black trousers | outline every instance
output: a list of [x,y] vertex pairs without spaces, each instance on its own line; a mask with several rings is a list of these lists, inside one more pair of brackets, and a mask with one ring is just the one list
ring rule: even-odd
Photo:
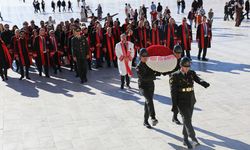
[[190,50],[185,50],[183,49],[182,53],[182,57],[184,57],[185,56],[185,52],[187,57],[191,59]]
[[[105,57],[106,63],[107,61],[107,66],[110,67],[111,67],[111,59],[109,55],[109,52],[106,52]],[[112,61],[115,68],[117,68],[117,60],[116,60],[112,58]],[[113,56],[113,55],[112,54],[112,56]]]
[[[29,65],[26,65],[25,68],[25,75],[27,79],[29,76],[29,67],[30,69]],[[20,69],[21,77],[24,77],[24,65],[23,67],[22,63],[20,63]]]
[[196,138],[195,137],[195,133],[194,129],[192,125],[192,118],[194,106],[194,103],[179,103],[178,106],[179,111],[182,116],[183,122],[183,131],[182,131],[184,138],[186,138],[190,137],[192,139]]
[[145,100],[144,109],[144,122],[147,122],[149,118],[149,116],[153,119],[155,119],[155,112],[153,100],[154,90],[154,84],[153,82],[151,86],[139,86],[140,93],[144,96]]
[[201,54],[202,53],[203,53],[202,58],[205,59],[206,58],[208,43],[208,37],[205,37],[204,40],[204,48],[203,50],[201,45],[200,44],[199,49],[198,58],[200,58]]
[[82,58],[77,58],[77,63],[76,61],[77,65],[77,73],[79,76],[82,82],[88,81],[87,80],[87,75],[86,77],[87,73],[87,61],[85,60],[80,59]]
[[129,86],[130,84],[130,79],[128,75],[128,74],[124,76],[121,76],[121,86],[124,87],[125,83],[125,78],[126,80],[126,85]]
[[60,59],[58,55],[58,52],[56,52],[53,56],[52,62],[53,60],[53,65],[54,73],[57,73],[57,70],[61,71],[60,61],[59,63]]
[[46,52],[45,54],[44,52],[44,55],[45,63],[43,67],[42,63],[41,56],[36,57],[36,63],[39,73],[40,77],[42,74],[42,66],[44,69],[45,75],[48,76],[49,76],[49,57]]

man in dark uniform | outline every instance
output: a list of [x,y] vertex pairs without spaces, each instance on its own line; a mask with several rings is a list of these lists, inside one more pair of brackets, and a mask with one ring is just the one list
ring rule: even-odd
[[149,116],[150,116],[152,121],[152,125],[155,126],[158,122],[158,121],[155,116],[154,103],[153,104],[154,86],[154,81],[156,78],[156,72],[149,68],[146,64],[146,62],[148,58],[148,53],[146,49],[144,48],[142,48],[139,53],[140,59],[140,61],[136,68],[138,76],[138,84],[140,92],[144,97],[145,98],[144,113],[144,126],[148,128],[151,128],[151,126],[148,122]]
[[183,120],[183,133],[184,139],[183,144],[187,146],[189,150],[190,148],[191,150],[192,146],[189,142],[188,138],[189,136],[192,140],[195,146],[199,145],[199,143],[197,139],[196,140],[195,132],[192,125],[192,117],[194,106],[194,105],[196,101],[194,93],[194,89],[193,87],[194,81],[199,84],[206,88],[210,86],[210,84],[205,81],[204,81],[198,77],[195,71],[191,70],[190,69],[191,62],[189,58],[187,57],[183,57],[180,62],[180,66],[181,66],[180,70],[173,74],[170,80],[171,90],[171,94],[174,105],[176,105],[179,110]]
[[73,56],[74,62],[75,60],[77,64],[77,68],[78,74],[81,80],[81,83],[87,82],[87,76],[86,78],[87,70],[87,60],[89,56],[88,47],[89,46],[86,37],[80,35],[81,29],[79,28],[78,27],[75,31],[75,36],[72,38],[71,43],[71,48]]
[[[183,51],[181,46],[178,44],[174,46],[173,50],[174,56],[175,56],[177,60],[177,64],[174,70],[171,71],[166,73],[163,73],[163,75],[169,75],[169,76],[171,80],[172,75],[180,69],[180,59],[181,61]],[[171,111],[173,112],[172,122],[177,123],[175,124],[179,125],[182,123],[178,120],[177,116],[179,112],[176,104],[172,101],[172,107]]]

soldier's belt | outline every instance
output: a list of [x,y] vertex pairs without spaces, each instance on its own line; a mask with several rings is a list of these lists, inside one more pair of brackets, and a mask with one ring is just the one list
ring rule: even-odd
[[193,87],[188,87],[190,88],[183,88],[179,91],[184,92],[189,92],[193,91]]

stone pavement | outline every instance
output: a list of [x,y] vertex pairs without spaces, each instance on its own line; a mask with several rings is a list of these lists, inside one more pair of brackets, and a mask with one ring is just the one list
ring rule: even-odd
[[[88,75],[89,81],[86,85],[79,84],[79,79],[74,77],[75,74],[70,72],[66,69],[61,73],[49,79],[44,77],[40,78],[35,71],[31,76],[31,80],[18,81],[19,75],[9,70],[10,77],[7,82],[0,82],[0,150],[150,150],[182,150],[186,148],[181,143],[182,137],[182,126],[177,126],[171,122],[171,103],[168,80],[168,77],[161,76],[155,82],[156,87],[154,100],[157,116],[159,123],[154,129],[148,130],[142,126],[143,118],[143,107],[144,101],[138,91],[136,74],[132,81],[131,85],[133,89],[129,90],[119,90],[120,83],[117,69],[112,69],[105,68],[98,70],[90,71]],[[197,101],[194,112],[193,121],[198,139],[202,145],[194,149],[201,150],[250,150],[250,116],[250,84],[249,80],[250,72],[250,43],[249,45],[250,26],[249,22],[245,21],[240,28],[235,28],[232,22],[226,22],[222,21],[222,14],[218,11],[223,7],[221,3],[219,8],[216,4],[217,0],[212,0],[206,3],[213,7],[218,14],[214,21],[212,48],[208,50],[209,62],[201,62],[197,60],[197,42],[192,44],[193,68],[203,78],[212,85],[207,90],[196,84],[195,89]]]

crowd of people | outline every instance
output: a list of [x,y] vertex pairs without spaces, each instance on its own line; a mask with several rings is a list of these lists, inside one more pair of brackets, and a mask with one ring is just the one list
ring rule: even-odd
[[[196,145],[199,145],[191,122],[193,107],[195,103],[193,85],[194,81],[207,88],[209,84],[198,77],[195,72],[189,69],[191,62],[191,44],[193,41],[192,33],[193,33],[192,23],[195,22],[196,34],[196,40],[198,44],[199,51],[197,56],[198,60],[204,61],[208,61],[206,56],[207,52],[207,48],[211,47],[212,29],[211,30],[213,14],[208,13],[209,19],[205,16],[205,11],[203,8],[202,0],[194,1],[191,6],[191,10],[187,17],[183,17],[181,24],[177,25],[174,18],[171,15],[170,9],[166,6],[165,11],[159,2],[157,7],[152,1],[150,14],[151,21],[147,15],[147,8],[145,5],[141,6],[137,14],[137,9],[133,10],[130,4],[125,4],[125,13],[126,17],[125,22],[121,24],[118,18],[114,21],[112,15],[108,14],[104,19],[102,16],[102,10],[101,5],[98,6],[97,13],[97,17],[94,16],[90,17],[91,20],[88,26],[79,19],[72,18],[64,22],[63,21],[58,24],[50,16],[48,21],[40,21],[40,25],[37,25],[33,19],[29,23],[24,20],[22,28],[14,25],[11,30],[9,24],[0,24],[0,74],[3,81],[8,80],[7,69],[13,68],[13,59],[17,67],[16,72],[20,72],[20,80],[26,79],[31,80],[29,70],[32,65],[36,66],[39,76],[43,76],[43,71],[47,78],[50,78],[50,69],[53,69],[54,73],[62,72],[62,66],[69,67],[71,71],[75,71],[76,77],[80,77],[80,82],[83,83],[87,82],[87,70],[92,70],[93,67],[99,68],[104,66],[118,68],[121,79],[121,89],[124,89],[124,84],[130,89],[130,78],[132,74],[132,66],[137,66],[138,79],[139,89],[146,100],[145,104],[144,125],[148,128],[152,128],[148,121],[149,116],[152,120],[152,125],[156,125],[158,121],[155,116],[153,101],[154,87],[153,81],[158,73],[149,68],[146,63],[148,55],[146,47],[156,45],[169,48],[178,60],[177,66],[172,72],[165,73],[170,75],[171,94],[173,101],[173,123],[181,124],[177,117],[179,110],[183,119],[183,128],[184,144],[189,148],[193,148],[188,140],[189,136]],[[138,53],[140,57],[140,61],[138,65],[136,63]],[[105,20],[104,25],[101,24],[100,20]],[[184,0],[178,2],[182,2],[182,7],[185,3]],[[185,95],[183,99],[177,98]],[[186,101],[191,102],[188,106]]]
[[[163,45],[172,49],[177,43],[181,45],[183,49],[182,55],[191,58],[190,52],[193,39],[192,34],[192,23],[194,19],[197,26],[197,32],[196,39],[198,42],[199,52],[197,56],[199,60],[207,61],[206,54],[208,49],[211,45],[210,41],[212,36],[211,27],[211,20],[207,22],[207,18],[203,12],[203,6],[194,0],[192,7],[191,14],[189,13],[187,18],[183,17],[181,25],[177,25],[174,18],[171,17],[171,12],[167,5],[163,14],[161,5],[159,2],[157,8],[155,7],[153,1],[151,7],[151,23],[147,17],[147,9],[144,5],[140,7],[139,15],[132,13],[133,11],[130,4],[125,4],[125,11],[126,17],[125,21],[122,25],[117,17],[115,21],[109,13],[105,18],[105,22],[103,28],[99,20],[102,18],[96,17],[92,17],[89,25],[87,26],[78,19],[71,18],[69,21],[61,22],[55,26],[55,21],[50,17],[48,21],[41,21],[39,26],[32,20],[30,24],[26,21],[24,22],[22,27],[13,26],[11,31],[8,24],[4,25],[0,24],[0,31],[2,43],[1,45],[6,45],[12,60],[16,60],[17,68],[21,67],[20,71],[22,72],[22,65],[25,65],[20,57],[20,50],[27,51],[27,58],[32,57],[36,62],[40,77],[42,74],[41,66],[44,66],[46,76],[49,77],[48,67],[54,68],[54,72],[56,75],[58,69],[61,70],[60,66],[65,64],[70,66],[71,71],[76,70],[76,76],[78,76],[77,67],[76,63],[73,58],[71,39],[76,35],[76,29],[81,28],[81,35],[87,38],[88,43],[88,67],[91,71],[93,59],[95,68],[103,67],[104,61],[110,68],[113,61],[113,67],[117,67],[117,58],[115,52],[115,46],[120,40],[120,35],[124,32],[127,36],[127,41],[131,41],[134,45],[135,52],[133,58],[132,66],[136,65],[135,60],[136,62],[137,53],[140,48],[145,48],[151,45]],[[41,41],[40,44],[38,38],[43,39],[44,53],[40,57],[41,47]],[[0,66],[5,69],[12,66],[12,65],[4,67]],[[4,79],[3,73],[1,74],[3,81]],[[153,14],[156,10],[158,15]],[[19,46],[20,41],[24,42]],[[23,73],[20,78],[23,79]],[[48,58],[44,58],[44,56],[48,56]],[[190,24],[188,24],[187,19],[188,19]]]
[[[51,7],[53,12],[55,13],[56,6],[57,8],[58,6],[58,11],[61,12],[61,8],[62,8],[62,11],[65,12],[66,12],[66,6],[68,10],[68,11],[72,11],[73,12],[72,6],[72,2],[69,0],[68,0],[67,4],[65,0],[58,0],[57,2],[53,2],[55,1],[53,0],[51,2]],[[41,12],[40,6],[41,4],[42,12],[45,12],[45,5],[46,5],[44,0],[43,0],[40,2],[37,0],[35,0],[33,1],[34,13],[38,13],[38,12],[42,13]]]
[[[244,3],[244,0],[231,0],[227,2],[226,3],[224,7],[224,21],[229,21],[229,17],[232,19],[230,20],[235,20],[236,24],[234,25],[237,27],[239,27],[242,21],[243,21],[246,15],[247,19],[250,19],[249,16],[249,9],[250,11],[249,5],[250,7],[249,2],[249,0],[246,0]],[[245,14],[243,11],[245,7]],[[234,13],[236,17],[234,19]]]

